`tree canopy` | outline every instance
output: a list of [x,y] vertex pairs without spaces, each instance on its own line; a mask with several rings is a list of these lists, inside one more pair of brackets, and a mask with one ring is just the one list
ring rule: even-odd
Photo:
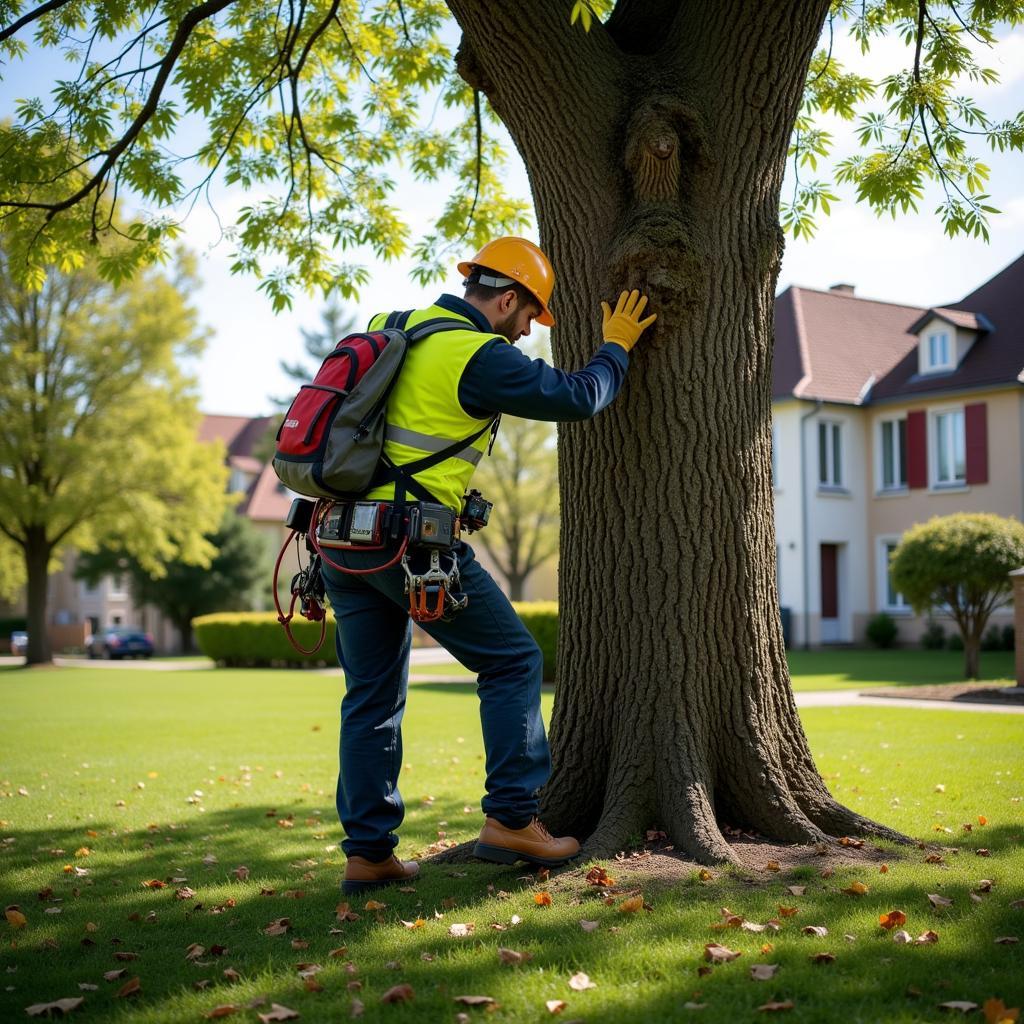
[[[386,260],[412,253],[421,282],[443,273],[454,245],[469,247],[527,224],[529,206],[503,188],[496,120],[485,97],[460,77],[450,5],[437,0],[316,0],[288,5],[249,0],[207,0],[190,6],[164,0],[135,3],[55,0],[27,9],[15,0],[0,9],[0,52],[8,59],[8,75],[47,50],[68,74],[55,73],[50,96],[23,96],[0,128],[0,204],[17,257],[12,265],[22,285],[40,288],[48,266],[77,267],[93,252],[100,276],[121,281],[137,267],[165,257],[189,209],[210,199],[212,183],[241,187],[249,198],[225,233],[234,247],[233,271],[254,275],[278,309],[300,288],[352,297],[368,276],[363,257]],[[996,122],[970,97],[971,86],[999,78],[985,57],[1001,26],[1022,22],[1021,0],[833,0],[820,49],[812,59],[790,149],[795,185],[782,204],[782,223],[794,235],[809,234],[845,185],[880,214],[918,208],[931,181],[941,185],[940,216],[948,233],[986,234],[995,207],[987,192],[986,151],[1024,148],[1024,113]],[[839,31],[850,31],[865,50],[891,34],[907,42],[908,62],[875,81],[843,67],[831,51]],[[433,225],[417,238],[403,215],[393,175],[403,165],[418,179],[451,181],[450,196]],[[560,0],[579,37],[613,31],[630,17],[630,0]],[[825,112],[856,122],[860,151],[830,167],[834,138],[818,121]],[[139,207],[124,229],[117,226],[116,213],[126,201]],[[583,45],[567,61],[593,59]]]
[[189,259],[180,256],[173,277],[148,269],[118,288],[101,279],[91,265],[66,272],[50,272],[39,292],[25,292],[12,273],[10,251],[0,246],[0,533],[21,552],[29,589],[30,639],[42,639],[45,574],[63,549],[116,546],[135,556],[146,570],[158,576],[170,558],[206,564],[213,550],[203,536],[216,528],[227,502],[227,474],[219,447],[198,443],[199,414],[191,380],[178,367],[182,356],[199,353],[205,337],[186,298],[192,280]]

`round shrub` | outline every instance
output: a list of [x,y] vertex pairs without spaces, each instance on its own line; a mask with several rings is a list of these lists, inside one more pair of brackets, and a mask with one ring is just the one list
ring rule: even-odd
[[883,649],[892,647],[898,635],[898,627],[892,616],[884,612],[880,612],[870,619],[866,628],[866,634],[869,640],[876,646]]
[[946,641],[946,646],[949,651],[962,651],[964,648],[964,642],[961,634],[957,631],[951,632]]
[[1015,651],[1015,627],[1012,625],[1007,625],[1003,627],[1002,633],[1003,649],[1009,651]]
[[937,622],[932,619],[928,624],[921,637],[921,643],[924,648],[930,650],[940,650],[944,648],[946,643],[945,632],[942,626]]

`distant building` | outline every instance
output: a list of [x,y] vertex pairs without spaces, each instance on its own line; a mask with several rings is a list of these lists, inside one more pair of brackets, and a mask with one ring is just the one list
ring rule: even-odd
[[[858,298],[852,285],[837,285],[825,292],[792,286],[776,298],[773,382],[773,473],[780,605],[791,610],[795,645],[862,642],[867,619],[880,610],[898,618],[901,642],[917,640],[925,625],[890,583],[888,557],[907,529],[934,516],[974,511],[1024,519],[1024,261],[1023,257],[964,298],[942,307],[925,308]],[[1009,625],[1013,615],[1009,607],[999,610],[992,622]],[[936,615],[950,632],[952,619]]]

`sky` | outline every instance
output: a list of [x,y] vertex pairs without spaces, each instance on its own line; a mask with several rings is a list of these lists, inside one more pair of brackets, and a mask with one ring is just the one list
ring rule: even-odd
[[[927,195],[919,213],[880,219],[843,187],[831,216],[820,219],[817,235],[809,240],[788,238],[778,290],[794,285],[824,289],[838,282],[853,284],[859,296],[925,306],[946,304],[966,294],[1024,253],[1024,155],[986,152],[982,157],[992,168],[989,190],[1002,213],[991,220],[991,241],[946,237],[934,210],[943,196],[938,185]],[[258,415],[275,411],[269,397],[291,394],[295,387],[279,368],[281,359],[293,361],[302,356],[301,328],[319,328],[323,297],[297,295],[292,309],[276,315],[254,279],[230,274],[231,243],[222,240],[220,223],[231,224],[233,211],[245,203],[245,196],[220,187],[214,191],[215,213],[198,204],[185,222],[182,241],[198,255],[201,285],[193,300],[211,334],[204,354],[190,367],[198,381],[201,409],[208,413]],[[444,281],[423,288],[410,280],[411,261],[384,264],[366,259],[372,277],[357,301],[345,305],[361,325],[378,311],[427,305],[442,291],[460,292],[460,277],[455,271]],[[1024,28],[1018,28],[984,56],[984,63],[999,71],[1001,82],[991,86],[970,86],[969,93],[994,120],[1012,116],[1024,106]],[[875,79],[911,64],[911,53],[897,37],[877,41],[865,57],[849,39],[837,33],[833,53],[845,66]],[[400,169],[395,173],[403,213],[412,227],[414,237],[426,230],[442,208],[448,192],[447,183],[421,184]],[[510,141],[507,186],[514,195],[530,197],[525,171]],[[823,125],[836,135],[835,162],[856,149],[851,126],[833,118]],[[8,78],[0,89],[0,113],[14,97],[37,93],[26,77]],[[816,177],[828,177],[828,169],[819,168]],[[783,194],[793,188],[788,179]]]

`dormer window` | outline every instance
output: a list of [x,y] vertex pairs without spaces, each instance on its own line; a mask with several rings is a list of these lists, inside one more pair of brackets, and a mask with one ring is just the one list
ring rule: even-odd
[[926,340],[927,346],[927,370],[936,370],[951,369],[953,366],[950,333],[946,330],[929,333]]

